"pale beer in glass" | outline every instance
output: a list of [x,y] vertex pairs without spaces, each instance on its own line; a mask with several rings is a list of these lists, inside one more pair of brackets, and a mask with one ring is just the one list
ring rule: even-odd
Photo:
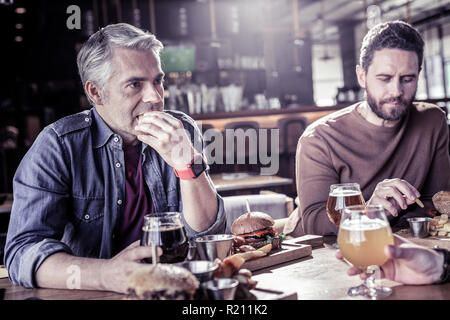
[[383,208],[381,205],[358,205],[346,207],[343,211],[338,233],[338,242],[339,248],[344,258],[353,265],[365,271],[368,276],[360,286],[350,288],[347,293],[351,296],[360,295],[374,299],[389,296],[392,292],[391,288],[378,285],[375,281],[375,275],[379,270],[379,266],[383,265],[388,259],[384,252],[385,245],[393,245],[394,241],[391,229]]
[[339,248],[346,259],[354,265],[362,269],[366,269],[368,266],[375,265],[379,266],[383,264],[388,260],[384,252],[384,246],[393,244],[393,237],[388,222],[378,219],[370,219],[363,215],[360,220],[356,222],[351,220],[347,220],[342,223],[339,230],[338,241]]
[[365,204],[365,202],[361,192],[360,187],[358,183],[347,183],[343,184],[334,184],[330,186],[330,190],[328,199],[326,207],[326,211],[329,218],[331,222],[333,222],[338,228],[341,220],[341,211],[346,207],[354,205],[361,205]]

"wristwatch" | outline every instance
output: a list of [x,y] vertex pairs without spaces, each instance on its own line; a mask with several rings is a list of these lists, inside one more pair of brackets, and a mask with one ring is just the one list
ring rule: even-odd
[[193,158],[193,159],[186,169],[180,170],[178,170],[174,168],[175,175],[179,178],[183,180],[195,179],[196,178],[207,169],[208,169],[208,166],[206,162],[201,154],[196,154]]

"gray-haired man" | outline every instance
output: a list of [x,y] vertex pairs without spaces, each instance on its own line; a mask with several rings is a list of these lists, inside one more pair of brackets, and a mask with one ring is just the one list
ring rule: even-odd
[[78,288],[125,292],[127,275],[141,266],[140,261],[151,256],[151,248],[139,246],[140,233],[144,214],[153,212],[182,211],[185,227],[189,236],[224,232],[226,224],[222,200],[217,194],[207,173],[207,166],[202,159],[202,145],[201,134],[192,119],[179,112],[164,112],[163,73],[160,62],[159,53],[163,46],[154,36],[128,24],[118,24],[105,27],[90,37],[78,54],[78,69],[87,96],[94,108],[62,119],[44,129],[22,161],[14,178],[14,201],[5,250],[5,262],[12,282],[28,287],[67,288],[70,275],[79,275]]

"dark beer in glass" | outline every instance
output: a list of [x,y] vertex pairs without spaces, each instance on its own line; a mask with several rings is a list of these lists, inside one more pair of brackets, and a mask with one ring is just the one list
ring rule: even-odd
[[[159,258],[159,262],[164,263],[174,263],[184,261],[189,251],[189,244],[181,217],[180,213],[176,212],[165,212],[156,214],[146,215],[144,218],[144,223],[142,229],[141,245],[146,246],[151,246],[152,243],[161,248],[163,252]],[[146,263],[151,263],[153,259],[149,258],[144,260]]]

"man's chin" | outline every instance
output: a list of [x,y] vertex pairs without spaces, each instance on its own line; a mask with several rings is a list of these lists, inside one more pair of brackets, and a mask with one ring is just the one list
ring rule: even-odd
[[407,113],[409,108],[407,105],[403,104],[402,105],[390,106],[386,108],[382,108],[383,112],[382,113],[383,117],[382,117],[384,120],[393,121],[399,120],[403,118]]

